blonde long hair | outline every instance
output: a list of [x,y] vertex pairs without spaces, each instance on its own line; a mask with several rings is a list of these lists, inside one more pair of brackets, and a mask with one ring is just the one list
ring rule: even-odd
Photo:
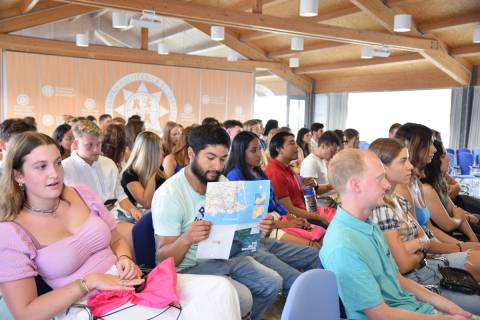
[[154,175],[164,178],[163,172],[160,169],[160,165],[163,157],[161,147],[161,138],[156,133],[148,131],[144,131],[137,136],[131,153],[127,163],[122,173],[130,169],[132,171],[137,174],[140,182],[145,187],[149,179]]
[[0,187],[2,191],[0,194],[0,220],[1,222],[14,220],[20,212],[26,199],[25,193],[14,179],[14,171],[23,172],[23,166],[25,161],[25,157],[38,147],[44,145],[54,145],[58,146],[52,138],[44,134],[35,132],[24,132],[13,137],[4,164],[4,168],[0,180]]
[[165,126],[163,131],[163,135],[162,140],[163,138],[162,149],[163,153],[165,156],[169,154],[173,151],[174,146],[170,138],[170,133],[174,128],[179,127],[178,123],[172,121],[168,121]]

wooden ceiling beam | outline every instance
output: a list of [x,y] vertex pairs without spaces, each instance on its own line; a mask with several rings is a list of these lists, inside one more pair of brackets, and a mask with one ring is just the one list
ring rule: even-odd
[[193,3],[186,3],[173,0],[166,0],[159,2],[148,0],[129,1],[125,0],[62,0],[65,2],[95,6],[102,8],[109,7],[124,10],[141,11],[145,9],[153,10],[161,15],[199,22],[222,25],[229,27],[249,29],[260,31],[274,32],[289,35],[363,45],[386,45],[398,49],[410,51],[418,51],[424,49],[438,49],[438,42],[434,40],[423,39],[398,35],[393,35],[380,32],[368,31],[316,24],[285,18],[241,12]]
[[[456,59],[448,54],[449,49],[443,41],[437,40],[437,48],[424,48],[418,52],[426,59],[433,63],[437,67],[461,85],[466,85],[470,82],[471,72],[471,66],[465,61],[460,61]],[[382,26],[391,32],[393,32],[393,21],[395,13],[387,7],[384,4],[381,0],[349,0],[354,4],[359,6],[362,10],[371,16],[376,16],[378,21],[382,22]],[[412,31],[416,31],[416,27],[412,27]],[[412,25],[415,23],[412,20]]]
[[98,8],[72,4],[66,4],[43,10],[35,11],[22,15],[0,20],[0,33],[7,33],[16,31],[64,19],[96,11]]
[[272,51],[267,54],[270,58],[274,59],[290,57],[296,55],[301,55],[301,54],[331,49],[350,45],[348,44],[335,42],[325,41],[315,44],[305,45],[303,51],[292,51],[290,46],[281,49],[277,51]]
[[[307,74],[327,72],[345,69],[362,68],[362,67],[377,66],[394,65],[424,61],[424,57],[420,54],[416,53],[408,53],[406,54],[397,55],[386,58],[362,59],[350,61],[335,63],[304,66],[295,69],[295,73],[300,74]],[[462,57],[480,56],[480,44],[454,48],[451,49],[451,54],[456,57]]]
[[[252,0],[241,0],[228,7],[233,10],[234,10],[251,12],[253,8],[252,9]],[[276,6],[289,0],[262,0],[263,4],[263,8],[267,8],[271,7]],[[257,1],[258,0],[253,0],[253,1]]]
[[[395,12],[384,4],[384,2],[377,0],[351,0],[352,3],[368,15],[387,30],[393,33],[394,21]],[[410,32],[404,33],[406,35],[418,36],[422,35],[418,31],[414,21],[412,21],[412,27]]]
[[480,23],[480,11],[472,12],[468,14],[464,14],[448,18],[443,18],[439,21],[432,22],[419,25],[419,30],[425,34],[435,32],[440,32],[447,31],[471,25]]
[[223,58],[179,54],[159,55],[155,52],[136,49],[123,48],[92,45],[83,48],[77,47],[73,42],[58,41],[4,34],[0,34],[0,47],[7,50],[31,53],[46,54],[71,57],[116,61],[173,66],[236,71],[252,72],[256,69],[272,69],[281,67],[280,63],[260,61],[242,61],[230,62]]
[[41,0],[22,0],[20,5],[21,11],[22,13],[26,13],[31,11],[38,3]]
[[[306,22],[315,23],[324,22],[342,17],[356,13],[360,12],[360,9],[354,6],[343,6],[341,7],[330,11],[324,12],[320,12],[318,16],[312,17],[300,17],[294,19],[296,20]],[[271,37],[276,36],[277,34],[255,31],[242,34],[240,38],[243,41],[250,41],[268,38]]]
[[304,66],[295,69],[295,73],[300,74],[309,74],[335,71],[345,69],[349,69],[362,68],[374,66],[394,65],[410,63],[415,62],[424,61],[424,58],[420,54],[416,53],[408,53],[385,58],[363,59],[335,63]]
[[[267,56],[266,52],[252,44],[248,44],[240,40],[237,34],[230,30],[225,30],[225,39],[220,42],[239,53],[246,58],[254,60],[267,61],[273,60]],[[306,92],[312,92],[313,88],[313,81],[309,77],[295,74],[287,65],[280,64],[277,68],[271,69],[276,75],[292,83]],[[202,23],[186,21],[199,30],[207,34],[210,34],[210,25]]]
[[[249,59],[256,60],[261,60],[268,61],[270,60],[267,55],[266,52],[259,48],[241,41],[236,33],[230,30],[225,30],[225,39],[220,42],[241,54]],[[210,24],[200,23],[196,22],[187,20],[186,22],[202,32],[210,36]]]
[[453,56],[466,57],[476,56],[480,56],[480,44],[472,44],[474,45],[470,45],[461,47],[453,48],[451,49],[451,53]]

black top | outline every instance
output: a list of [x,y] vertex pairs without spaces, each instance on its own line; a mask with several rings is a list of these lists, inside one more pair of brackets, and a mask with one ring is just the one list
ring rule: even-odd
[[[127,187],[127,185],[131,182],[138,181],[139,183],[139,178],[137,174],[130,169],[127,169],[123,174],[121,180],[121,185],[132,204],[137,205],[137,202],[133,196],[129,191]],[[156,181],[156,185],[155,189],[158,189],[165,181],[166,180],[162,178],[157,176]]]

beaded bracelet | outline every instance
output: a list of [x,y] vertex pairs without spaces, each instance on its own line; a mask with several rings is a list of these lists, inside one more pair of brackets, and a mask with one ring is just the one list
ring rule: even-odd
[[117,257],[117,261],[121,260],[120,259],[120,258],[125,257],[132,261],[134,260],[129,256],[127,255],[119,255],[121,256]]

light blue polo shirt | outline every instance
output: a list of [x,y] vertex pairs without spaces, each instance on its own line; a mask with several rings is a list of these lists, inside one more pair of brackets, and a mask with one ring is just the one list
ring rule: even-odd
[[370,220],[362,221],[352,216],[338,206],[336,215],[328,227],[320,253],[322,263],[326,269],[333,271],[336,275],[339,292],[345,307],[349,319],[368,319],[362,311],[384,303],[394,308],[400,308],[424,314],[434,314],[434,309],[431,305],[416,300],[414,295],[402,289],[397,278],[398,268],[394,261],[382,232],[378,226]]
[[[155,235],[164,236],[179,236],[186,232],[191,223],[196,220],[202,220],[204,215],[205,195],[202,195],[195,191],[185,176],[185,169],[183,169],[167,180],[155,191],[152,202],[152,217]],[[181,263],[177,266],[176,270],[179,271],[195,266],[197,262],[196,253],[198,245],[195,244],[190,247]],[[228,181],[223,175],[218,181]]]

